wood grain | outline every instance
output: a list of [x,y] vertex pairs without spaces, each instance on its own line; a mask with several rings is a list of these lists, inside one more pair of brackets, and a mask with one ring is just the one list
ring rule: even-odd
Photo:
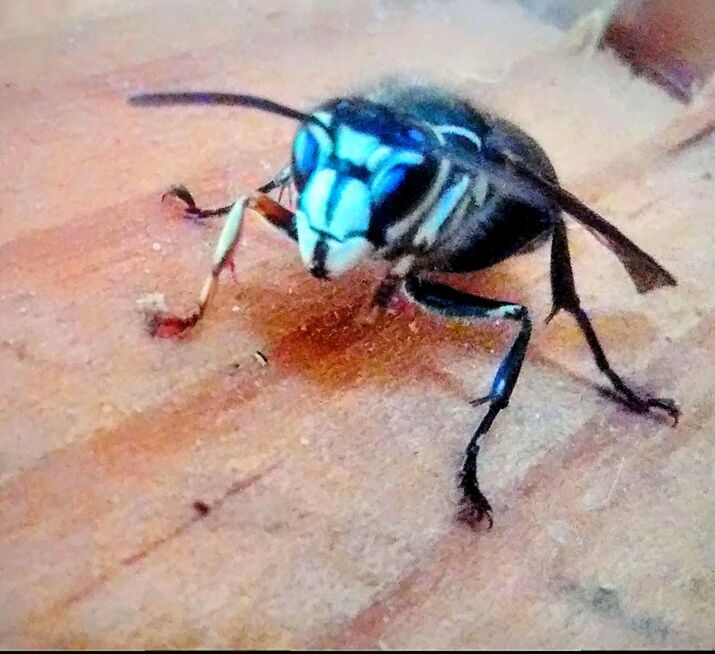
[[[445,4],[361,2],[194,2],[132,2],[48,24],[34,34],[18,28],[0,39],[0,164],[3,192],[0,227],[0,644],[5,647],[284,647],[453,648],[512,647],[711,647],[715,644],[713,524],[713,366],[715,307],[712,213],[715,158],[712,136],[670,155],[659,139],[711,119],[706,101],[695,117],[666,94],[632,75],[608,52],[586,57],[560,51],[561,34],[510,3],[453,1]],[[172,307],[189,309],[209,264],[219,224],[201,226],[180,220],[178,206],[158,202],[167,185],[184,181],[205,205],[220,203],[268,178],[287,156],[293,125],[254,112],[132,109],[124,101],[129,92],[177,87],[231,89],[263,94],[302,107],[395,71],[430,75],[514,118],[546,145],[562,178],[675,274],[680,286],[639,297],[614,258],[579,228],[571,229],[577,284],[615,366],[637,385],[678,398],[684,417],[676,430],[656,418],[632,414],[608,396],[577,329],[565,315],[537,329],[513,400],[485,444],[479,471],[496,511],[494,529],[473,531],[455,522],[455,473],[477,416],[467,401],[483,392],[511,335],[502,325],[452,326],[407,307],[368,330],[355,320],[381,272],[370,265],[328,285],[305,273],[293,246],[251,220],[236,259],[237,280],[226,275],[203,327],[181,342],[154,341],[145,334],[136,299],[163,292]],[[540,251],[456,284],[528,304],[538,322],[549,310],[548,252]]]

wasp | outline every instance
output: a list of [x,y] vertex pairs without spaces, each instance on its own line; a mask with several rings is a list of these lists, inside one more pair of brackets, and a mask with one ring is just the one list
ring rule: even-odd
[[[516,125],[438,86],[390,79],[363,93],[330,99],[306,113],[262,97],[229,93],[181,92],[139,94],[128,100],[136,106],[215,105],[250,108],[297,121],[290,162],[269,182],[225,207],[202,211],[184,186],[173,187],[169,192],[185,202],[187,216],[198,218],[227,214],[215,252],[212,270],[201,291],[197,311],[185,317],[158,311],[151,319],[151,332],[158,336],[176,336],[200,321],[217,287],[219,274],[232,260],[246,210],[253,210],[296,243],[304,266],[317,278],[331,280],[369,258],[386,261],[386,273],[371,299],[371,314],[376,316],[387,307],[393,295],[400,290],[417,305],[448,318],[463,320],[510,320],[519,328],[515,339],[500,363],[488,394],[471,403],[489,405],[466,447],[459,483],[463,493],[458,516],[474,523],[486,518],[492,526],[492,509],[477,480],[478,443],[510,400],[523,363],[533,325],[527,308],[514,302],[482,297],[456,289],[434,279],[434,273],[473,273],[551,241],[550,277],[553,303],[547,322],[563,309],[572,315],[582,332],[600,371],[608,378],[623,402],[637,412],[661,411],[677,423],[680,411],[673,399],[652,397],[635,392],[610,364],[576,290],[563,214],[568,214],[582,224],[618,257],[640,293],[677,284],[672,275],[616,228],[560,185],[551,161],[539,144]],[[295,211],[287,208],[267,195],[272,190],[290,188],[296,193]]]

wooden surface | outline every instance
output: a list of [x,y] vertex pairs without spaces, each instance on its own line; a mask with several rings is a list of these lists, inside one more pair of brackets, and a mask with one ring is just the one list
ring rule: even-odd
[[[240,2],[109,2],[31,31],[21,20],[0,41],[0,167],[3,191],[0,206],[0,644],[5,647],[558,647],[711,647],[715,645],[713,468],[715,309],[713,227],[715,153],[711,136],[669,155],[666,150],[713,121],[712,94],[688,109],[629,72],[607,53],[586,56],[559,48],[563,35],[508,3],[269,2],[251,8]],[[455,522],[455,476],[468,437],[480,416],[466,401],[484,392],[512,333],[502,325],[451,326],[408,307],[367,330],[355,321],[381,270],[369,266],[327,285],[303,271],[294,248],[253,219],[236,260],[237,280],[225,275],[214,307],[200,330],[181,343],[148,338],[135,302],[149,293],[164,293],[172,308],[190,308],[209,264],[219,225],[200,226],[179,220],[178,208],[158,201],[168,184],[184,181],[205,205],[220,202],[267,179],[287,156],[293,125],[258,113],[221,110],[136,110],[124,104],[129,92],[177,87],[237,89],[304,106],[396,70],[430,74],[520,122],[548,148],[564,183],[589,200],[677,276],[680,286],[639,297],[614,258],[582,230],[571,228],[577,284],[614,365],[638,386],[679,399],[684,413],[679,426],[629,412],[608,396],[578,330],[566,315],[542,325],[549,308],[548,255],[544,250],[457,283],[493,296],[525,302],[533,312],[536,330],[511,406],[497,421],[482,450],[481,479],[495,509],[495,528],[473,531]],[[192,506],[199,500],[211,509],[205,517]]]

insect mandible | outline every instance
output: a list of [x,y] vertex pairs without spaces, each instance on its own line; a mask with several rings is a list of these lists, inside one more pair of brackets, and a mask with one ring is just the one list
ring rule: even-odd
[[[329,100],[308,113],[260,97],[228,93],[186,92],[140,94],[129,99],[136,106],[185,105],[223,105],[252,108],[298,121],[299,125],[293,143],[291,160],[272,181],[227,206],[208,210],[199,209],[187,188],[174,186],[169,192],[185,202],[187,215],[196,218],[228,214],[218,241],[211,272],[200,293],[198,310],[186,317],[158,312],[150,320],[153,335],[174,336],[199,323],[216,289],[220,272],[231,263],[246,209],[253,210],[297,243],[303,263],[316,278],[331,279],[369,258],[387,261],[389,269],[374,293],[370,309],[378,314],[400,288],[417,305],[447,317],[463,319],[503,319],[515,322],[520,331],[499,366],[488,395],[471,403],[489,405],[467,446],[459,481],[463,494],[459,514],[463,519],[492,522],[491,506],[477,483],[479,440],[488,431],[498,413],[508,405],[522,365],[532,329],[529,311],[519,304],[476,296],[430,279],[434,272],[468,273],[481,270],[551,240],[551,281],[553,306],[547,322],[562,309],[573,315],[589,346],[596,363],[628,406],[641,413],[660,409],[677,423],[679,410],[674,400],[638,395],[612,368],[576,292],[563,213],[570,214],[618,256],[640,293],[676,283],[672,275],[612,225],[559,185],[552,163],[537,142],[513,124],[438,87],[389,79],[364,93]],[[294,212],[269,197],[266,193],[292,186],[298,195]]]

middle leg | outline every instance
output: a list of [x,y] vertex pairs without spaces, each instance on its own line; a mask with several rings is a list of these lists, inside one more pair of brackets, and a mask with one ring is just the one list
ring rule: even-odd
[[457,290],[445,285],[414,277],[407,280],[405,289],[409,296],[427,309],[448,317],[463,319],[506,319],[520,323],[520,330],[510,349],[500,364],[488,395],[473,402],[474,405],[489,402],[488,410],[472,437],[466,449],[460,485],[464,493],[460,517],[468,521],[475,519],[479,521],[486,517],[492,526],[491,506],[479,487],[477,476],[477,457],[479,449],[478,441],[489,429],[498,413],[507,406],[521,369],[531,332],[531,323],[527,309],[522,305],[485,298]]

